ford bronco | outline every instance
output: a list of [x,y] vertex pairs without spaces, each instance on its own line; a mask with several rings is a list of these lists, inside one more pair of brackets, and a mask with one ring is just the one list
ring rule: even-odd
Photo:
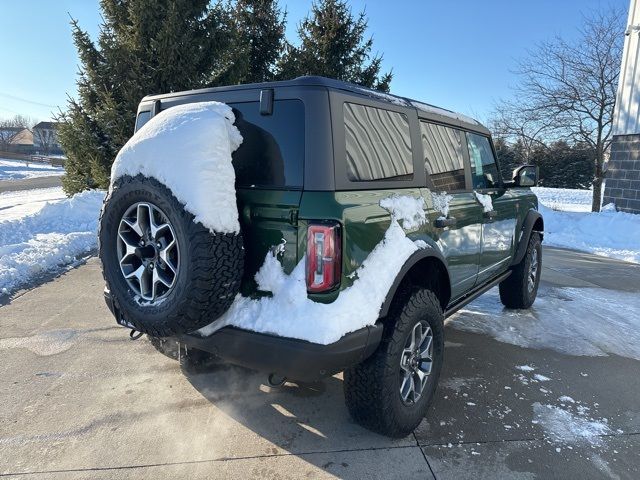
[[[195,360],[209,353],[231,363],[270,373],[273,384],[286,379],[308,383],[343,371],[346,405],[355,420],[373,430],[396,438],[412,431],[424,416],[435,391],[444,356],[444,319],[495,285],[506,308],[527,309],[535,301],[541,272],[543,223],[532,187],[537,182],[537,169],[529,164],[518,168],[507,182],[502,178],[489,130],[473,119],[420,102],[321,77],[302,77],[287,81],[213,88],[144,97],[137,110],[136,131],[159,112],[184,103],[216,101],[232,106],[243,142],[233,155],[241,235],[212,235],[199,225],[162,184],[152,178],[129,177],[115,183],[105,203],[100,224],[100,252],[106,284],[105,298],[118,323],[149,335],[156,346],[172,342],[180,346],[181,358]],[[378,321],[326,345],[227,326],[206,337],[196,331],[224,314],[238,292],[245,296],[260,296],[254,277],[270,249],[284,241],[287,247],[278,258],[287,274],[301,261],[306,261],[307,297],[314,302],[331,303],[354,282],[353,274],[383,237],[390,223],[389,213],[379,206],[381,200],[394,194],[424,199],[426,222],[406,235],[426,247],[418,249],[404,264],[380,308]],[[309,324],[326,320],[307,317]]]

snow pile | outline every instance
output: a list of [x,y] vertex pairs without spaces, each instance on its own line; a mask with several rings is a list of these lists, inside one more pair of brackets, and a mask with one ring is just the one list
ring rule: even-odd
[[598,213],[584,212],[562,212],[552,210],[541,204],[540,211],[544,219],[545,230],[544,243],[548,245],[576,249],[604,256],[632,262],[640,263],[640,215],[611,211],[603,211]]
[[48,202],[55,201],[59,201],[67,198],[61,187],[51,187],[51,188],[11,191],[0,193],[0,222],[8,220],[15,220],[35,213],[41,209]]
[[[623,292],[597,288],[551,288],[540,293],[530,310],[504,310],[495,288],[480,297],[452,317],[447,323],[454,328],[489,335],[499,341],[527,348],[551,349],[561,353],[580,356],[602,356],[613,354],[640,360],[640,297],[637,293]],[[523,366],[518,368],[523,371],[527,371]]]
[[13,180],[52,176],[60,176],[64,174],[64,169],[61,167],[54,166],[43,163],[22,161],[18,160],[0,159],[0,181],[7,180]]
[[531,189],[538,198],[539,202],[543,204],[547,207],[553,210],[581,212],[590,212],[593,192],[592,190],[570,189],[542,187],[532,187]]
[[387,201],[380,201],[391,208],[391,223],[383,239],[372,251],[357,271],[357,278],[351,286],[342,291],[335,301],[329,304],[317,303],[307,298],[304,260],[300,261],[291,274],[286,275],[277,259],[278,251],[268,253],[263,266],[255,276],[260,288],[272,292],[272,297],[253,299],[238,295],[230,309],[220,319],[198,331],[203,336],[210,335],[222,327],[230,325],[249,330],[304,340],[321,344],[330,344],[340,339],[343,335],[375,323],[381,307],[396,276],[405,262],[419,247],[407,237],[397,220],[407,221],[411,226],[424,213],[421,203],[410,198],[396,197]]
[[544,218],[545,226],[544,244],[579,250],[602,256],[640,263],[640,215],[618,212],[606,205],[599,213],[591,213],[592,190],[565,189],[536,187],[532,191],[538,196],[540,205],[539,209]]
[[409,196],[400,196],[395,194],[390,197],[385,198],[380,201],[380,206],[390,212],[394,220],[401,223],[403,229],[408,230],[415,229],[422,225],[426,222],[424,207],[424,199],[421,197],[417,198]]
[[175,106],[161,112],[144,125],[120,150],[112,167],[111,183],[124,175],[134,176],[139,174],[154,178],[169,188],[175,196],[196,219],[212,232],[235,233],[240,231],[236,202],[235,183],[235,174],[231,161],[231,155],[241,144],[242,138],[238,130],[233,124],[235,120],[231,107],[218,102],[202,102]]
[[442,217],[447,218],[449,211],[450,203],[453,198],[452,195],[449,195],[445,192],[437,193],[431,192],[431,196],[434,210],[440,213]]
[[97,227],[99,214],[105,192],[97,191],[87,191],[56,203],[47,203],[37,213],[20,218],[0,222],[0,292],[6,294],[23,285],[36,276],[53,271],[62,266],[71,264],[77,257],[97,248]]
[[601,444],[601,436],[610,434],[611,430],[605,422],[589,418],[585,418],[558,407],[550,405],[543,405],[538,402],[533,403],[534,419],[545,431],[546,436],[552,441],[558,443],[585,443],[596,445]]
[[477,200],[483,207],[483,212],[491,212],[493,209],[491,196],[489,195],[479,193],[475,191],[474,190],[474,194]]

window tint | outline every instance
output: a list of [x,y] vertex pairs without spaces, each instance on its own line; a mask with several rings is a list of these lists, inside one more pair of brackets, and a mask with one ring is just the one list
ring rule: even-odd
[[236,119],[235,124],[243,137],[243,141],[239,148],[233,153],[232,158],[236,174],[236,185],[241,186],[274,187],[286,187],[299,188],[303,186],[304,144],[304,104],[298,100],[275,100],[272,115],[259,115],[259,102],[231,103]]
[[500,185],[500,181],[499,172],[491,146],[488,138],[477,134],[467,133],[467,140],[470,158],[472,176],[474,189],[492,188]]
[[135,127],[135,131],[137,131],[149,121],[151,117],[151,112],[149,111],[143,111],[139,113],[137,118]]
[[407,117],[403,114],[382,109],[348,103],[344,103],[344,113],[347,167],[347,174],[350,181],[393,180],[410,180],[413,176],[413,161],[411,147],[409,124]]
[[452,128],[420,121],[421,135],[424,152],[426,172],[437,190],[448,191],[464,190],[466,188],[465,181],[462,132]]

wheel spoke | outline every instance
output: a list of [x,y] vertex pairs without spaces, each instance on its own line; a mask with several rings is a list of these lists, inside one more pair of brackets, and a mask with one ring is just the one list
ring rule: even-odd
[[158,268],[153,269],[153,276],[152,276],[154,284],[154,289],[156,283],[162,283],[165,287],[170,288],[172,284],[172,281],[166,279],[163,274],[162,274]]
[[425,345],[421,348],[419,355],[420,360],[421,359],[431,359],[431,350],[433,337],[429,336],[425,341]]
[[142,237],[144,232],[143,231],[140,225],[137,220],[137,217],[135,221],[127,218],[123,218],[122,221],[124,223],[140,237]]
[[433,360],[430,359],[426,360],[422,360],[419,364],[419,369],[425,373],[428,376],[431,372],[432,368],[432,361]]
[[171,250],[176,246],[175,240],[172,239],[171,242],[159,251],[159,257],[165,265],[167,265],[174,275],[176,274],[176,267],[172,263],[171,259],[169,257],[170,250]]
[[135,255],[136,251],[136,246],[131,243],[122,232],[118,232],[119,237],[123,243],[125,247],[125,251],[124,251],[120,260],[120,264],[122,265],[128,257]]
[[404,378],[400,390],[403,401],[408,402],[410,394],[415,392],[415,387],[413,378],[413,374],[407,373]]
[[137,214],[138,216],[137,221],[143,233],[148,234],[150,230],[152,213],[151,210],[151,206],[144,203],[138,204]]
[[152,239],[158,240],[158,232],[159,232],[170,227],[168,223],[164,223],[156,224],[155,218],[154,211],[150,210],[150,216],[149,214],[150,224],[150,230]]

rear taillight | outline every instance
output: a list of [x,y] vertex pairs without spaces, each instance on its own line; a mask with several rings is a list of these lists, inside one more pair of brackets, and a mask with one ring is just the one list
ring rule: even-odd
[[316,293],[329,290],[339,284],[341,271],[341,249],[340,228],[339,224],[309,224],[307,232],[306,275],[307,288],[309,292]]

